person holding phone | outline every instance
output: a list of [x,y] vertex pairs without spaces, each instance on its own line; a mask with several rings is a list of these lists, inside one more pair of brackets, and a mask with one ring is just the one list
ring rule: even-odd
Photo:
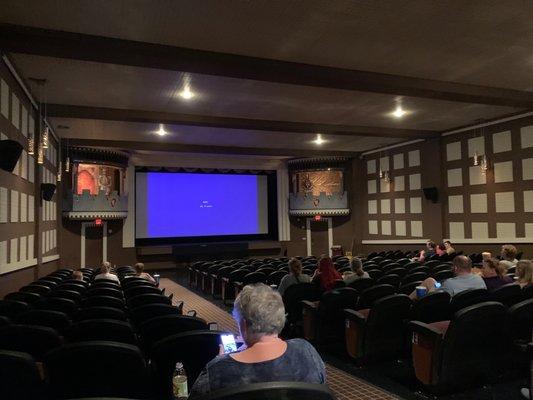
[[233,351],[236,347],[230,336],[222,339],[224,351],[232,351],[228,354],[222,354],[209,362],[197,379],[191,391],[190,399],[220,389],[254,383],[282,381],[304,382],[324,384],[326,379],[325,365],[317,352],[311,344],[302,339],[293,339],[285,341],[278,336],[285,324],[285,311],[281,295],[270,287],[262,283],[245,286],[235,300],[233,315],[237,323],[245,345],[241,351]]

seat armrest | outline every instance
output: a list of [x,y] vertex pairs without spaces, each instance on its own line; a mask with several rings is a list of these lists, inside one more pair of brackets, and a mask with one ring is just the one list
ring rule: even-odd
[[302,305],[303,308],[311,311],[316,312],[318,309],[319,302],[314,302],[306,300],[302,300],[304,301],[301,301]]
[[359,312],[351,309],[344,309],[344,315],[345,319],[350,320],[356,321],[360,323],[364,323],[366,320],[365,316]]
[[243,286],[243,282],[240,282],[236,281],[235,283],[234,281],[234,286],[237,287],[241,288]]
[[434,328],[428,324],[418,321],[412,321],[409,323],[409,327],[411,331],[425,336],[428,337],[442,337],[442,332]]

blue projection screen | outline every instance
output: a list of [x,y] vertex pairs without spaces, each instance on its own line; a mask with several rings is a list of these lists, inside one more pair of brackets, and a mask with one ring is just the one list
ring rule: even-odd
[[238,235],[268,234],[268,192],[267,177],[263,175],[184,173],[150,172],[136,172],[136,239],[143,239]]

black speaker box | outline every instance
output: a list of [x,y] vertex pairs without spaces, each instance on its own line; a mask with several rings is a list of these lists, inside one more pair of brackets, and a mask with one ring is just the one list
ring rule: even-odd
[[47,201],[51,201],[56,189],[56,185],[54,184],[43,184],[45,183],[41,184],[41,195],[42,199]]
[[0,140],[0,168],[4,170],[12,173],[18,161],[24,147],[18,142],[13,140]]
[[433,204],[438,202],[438,189],[435,187],[429,187],[427,188],[423,188],[424,195],[427,200],[431,200]]

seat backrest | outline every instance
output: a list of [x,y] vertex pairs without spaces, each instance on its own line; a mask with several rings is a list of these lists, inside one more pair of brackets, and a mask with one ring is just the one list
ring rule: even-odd
[[106,296],[115,297],[119,299],[123,299],[123,295],[122,290],[121,290],[117,287],[118,288],[102,287],[91,287],[86,293],[87,298],[88,297],[97,296]]
[[137,340],[130,324],[124,321],[120,321],[112,319],[93,319],[91,320],[85,320],[74,323],[68,330],[65,335],[69,342],[96,341],[101,340],[132,344],[136,344]]
[[428,276],[429,275],[425,272],[414,272],[416,273],[411,273],[407,275],[402,278],[402,284],[406,284],[412,282],[425,280]]
[[426,323],[449,320],[451,316],[450,302],[451,298],[450,294],[444,291],[436,291],[430,293],[414,302],[411,311],[411,319],[414,320]]
[[158,316],[167,315],[181,315],[180,308],[165,304],[147,304],[134,309],[130,310],[130,315],[137,326],[150,319]]
[[261,272],[252,272],[248,274],[246,274],[243,278],[243,284],[245,285],[263,282],[266,282],[266,279],[267,275]]
[[22,302],[29,304],[31,304],[35,302],[41,300],[42,296],[36,293],[28,292],[22,292],[18,291],[20,292],[13,292],[8,294],[3,298],[6,300],[12,300]]
[[416,288],[418,286],[423,283],[421,282],[423,281],[411,281],[413,282],[406,283],[402,283],[398,290],[398,294],[403,294],[410,295]]
[[138,286],[131,287],[127,289],[124,291],[124,295],[126,298],[130,298],[138,295],[147,294],[161,294],[161,290],[156,287],[152,285],[136,285]]
[[530,284],[522,289],[522,298],[525,300],[533,298],[533,284]]
[[64,332],[70,325],[70,320],[66,314],[58,311],[46,310],[31,310],[21,314],[16,318],[15,322],[19,324],[30,325],[34,325],[48,327],[54,329],[60,333],[64,333]]
[[371,287],[375,284],[375,281],[371,278],[362,278],[354,281],[349,284],[348,287],[350,287],[354,289],[359,292],[363,292],[362,291]]
[[217,331],[196,331],[177,334],[158,341],[152,346],[151,357],[155,380],[156,378],[155,386],[160,392],[157,398],[172,399],[172,375],[174,371],[176,362],[182,362],[187,373],[189,387],[192,387],[198,376],[207,363],[213,359],[219,353],[220,336],[221,332]]
[[86,292],[87,288],[88,287],[81,284],[81,281],[67,281],[63,283],[62,283],[55,288],[58,290],[66,290],[78,292],[78,293],[83,294]]
[[98,288],[106,288],[119,290],[121,289],[121,285],[114,281],[104,279],[100,279],[98,280],[94,280],[91,285],[90,287],[91,289]]
[[280,399],[289,400],[306,400],[310,399],[317,400],[335,400],[336,398],[329,388],[325,385],[300,382],[270,382],[266,383],[257,383],[219,390],[197,398],[197,400],[249,400],[247,399],[262,400]]
[[23,287],[19,289],[19,291],[24,292],[28,292],[35,293],[43,295],[47,294],[51,291],[51,287],[35,283]]
[[470,290],[465,290],[453,296],[450,304],[451,312],[454,313],[466,307],[483,302],[489,300],[489,292],[485,289],[468,289]]
[[441,356],[440,381],[444,384],[459,384],[477,379],[481,382],[494,371],[497,362],[504,348],[501,343],[504,334],[506,313],[506,309],[502,304],[495,302],[483,302],[462,309],[455,314],[445,334],[442,345]]
[[509,283],[498,288],[493,291],[489,294],[491,300],[501,303],[508,307],[509,307],[521,301],[522,297],[522,291],[520,285],[513,283]]
[[45,366],[48,373],[50,391],[55,398],[116,397],[142,399],[149,397],[150,379],[144,359],[138,347],[127,344],[104,341],[90,341],[65,345],[47,354],[45,360]]
[[82,298],[82,296],[80,292],[72,290],[60,289],[60,285],[53,290],[49,293],[48,297],[56,297],[68,299],[73,301],[76,303],[80,303]]
[[150,349],[154,343],[167,337],[177,334],[190,331],[204,330],[208,330],[208,325],[205,320],[196,317],[180,315],[164,315],[147,320],[139,326],[139,331],[143,345],[146,350]]
[[409,317],[411,305],[411,300],[407,295],[401,294],[395,294],[378,299],[373,304],[368,315],[364,337],[364,344],[365,352],[368,356],[378,359],[392,358],[399,354],[404,343],[405,322]]
[[248,269],[237,269],[239,270],[235,270],[229,274],[229,280],[232,282],[238,282],[243,280],[246,275],[250,273],[250,270]]
[[319,311],[323,318],[329,319],[337,319],[337,317],[344,314],[344,309],[354,309],[358,298],[358,293],[355,289],[348,287],[334,289],[324,293],[320,298]]
[[111,307],[96,306],[94,307],[83,307],[75,314],[74,319],[80,321],[90,319],[98,319],[98,318],[119,320],[120,321],[127,321],[127,316],[123,310]]
[[43,391],[43,386],[35,360],[28,353],[5,350],[0,350],[0,398],[3,400],[32,400],[45,398]]
[[159,294],[151,294],[143,294],[132,297],[127,300],[128,306],[131,308],[135,308],[143,305],[152,304],[164,304],[171,305],[171,300],[167,297],[163,295]]
[[378,284],[361,292],[357,305],[357,309],[370,308],[376,300],[391,295],[395,293],[395,287],[391,285],[385,284]]
[[58,297],[48,297],[35,303],[35,308],[39,309],[57,311],[64,313],[71,316],[78,310],[78,304],[74,300]]
[[273,272],[267,276],[267,284],[272,285],[279,285],[280,283],[282,278],[286,275],[287,275],[287,272],[282,270],[277,271]]
[[101,307],[99,306],[116,308],[120,309],[124,309],[125,305],[123,300],[115,297],[109,296],[90,296],[92,297],[87,297],[82,300],[82,306],[85,307]]
[[443,270],[435,273],[433,273],[433,277],[436,281],[441,282],[447,279],[449,279],[453,277],[453,272],[450,270]]
[[367,270],[366,271],[372,279],[376,280],[380,278],[384,275],[383,271],[377,269],[372,268]]
[[28,304],[24,302],[14,300],[10,300],[2,299],[0,302],[0,316],[4,316],[10,319],[14,319],[18,315],[29,310],[30,308]]
[[390,285],[396,288],[398,287],[401,281],[401,277],[399,275],[393,274],[387,274],[381,277],[382,278],[377,279],[376,283],[379,285],[385,284]]
[[320,292],[316,284],[308,283],[299,283],[288,287],[284,293],[283,298],[286,313],[288,314],[287,319],[289,323],[301,320],[302,318],[302,300],[317,301],[320,297]]
[[60,346],[62,342],[57,332],[53,329],[46,327],[15,324],[0,328],[0,347],[4,349],[9,350],[25,352],[31,355],[36,359],[40,361],[47,352]]
[[508,320],[509,324],[508,329],[508,337],[513,338],[512,343],[516,340],[521,340],[525,342],[530,342],[533,323],[533,299],[527,299],[529,300],[524,300],[511,306],[508,310],[509,319]]

